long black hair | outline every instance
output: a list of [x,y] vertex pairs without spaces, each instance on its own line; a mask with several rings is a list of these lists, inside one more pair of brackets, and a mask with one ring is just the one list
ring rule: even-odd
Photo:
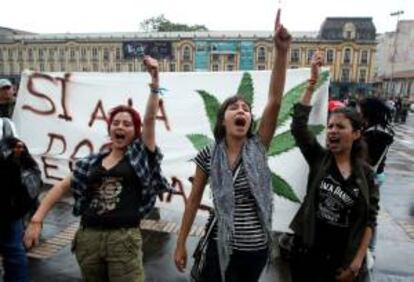
[[[216,142],[220,141],[224,138],[226,134],[226,130],[224,125],[223,124],[225,113],[228,107],[233,104],[239,101],[243,101],[244,102],[248,105],[250,110],[251,110],[251,105],[245,100],[243,96],[239,95],[233,95],[225,100],[221,105],[218,111],[215,125],[213,131],[214,137]],[[251,137],[253,134],[253,115],[251,115],[251,123],[247,133],[247,137]]]
[[363,119],[361,115],[357,110],[351,107],[342,107],[334,110],[330,115],[331,116],[335,114],[342,114],[350,121],[353,131],[361,131],[361,137],[353,141],[351,152],[351,160],[354,161],[358,159],[363,160],[367,160],[367,146],[366,142],[362,138],[363,123]]
[[392,116],[391,109],[387,106],[385,102],[378,98],[374,97],[368,97],[360,101],[359,105],[362,115],[366,122],[366,128],[378,125],[386,129],[392,130]]

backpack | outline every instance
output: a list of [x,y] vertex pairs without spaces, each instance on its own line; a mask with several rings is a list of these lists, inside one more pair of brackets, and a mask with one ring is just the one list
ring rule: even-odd
[[0,142],[0,191],[2,195],[0,199],[0,222],[7,222],[21,218],[36,207],[38,203],[38,197],[42,186],[41,173],[39,167],[30,154],[25,145],[22,154],[17,156],[14,151],[15,146],[20,140],[14,137],[5,137]]

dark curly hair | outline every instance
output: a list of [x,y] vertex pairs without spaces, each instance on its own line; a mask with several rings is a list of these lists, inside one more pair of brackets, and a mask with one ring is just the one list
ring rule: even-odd
[[374,97],[368,97],[360,101],[359,105],[362,115],[365,120],[367,124],[366,126],[367,128],[372,126],[379,125],[386,129],[391,129],[392,123],[392,118],[391,109],[387,106],[385,102],[378,98]]

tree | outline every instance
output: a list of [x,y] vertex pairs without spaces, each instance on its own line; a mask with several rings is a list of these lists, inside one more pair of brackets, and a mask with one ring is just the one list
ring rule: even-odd
[[152,17],[141,22],[140,25],[141,29],[147,32],[160,32],[183,31],[208,31],[207,27],[203,25],[190,25],[179,23],[174,23],[167,19],[165,17],[162,13],[160,16]]

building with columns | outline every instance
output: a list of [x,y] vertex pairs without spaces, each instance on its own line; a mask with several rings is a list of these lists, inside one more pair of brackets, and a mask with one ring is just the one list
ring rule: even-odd
[[[19,80],[20,74],[25,68],[43,72],[134,72],[146,70],[140,57],[136,55],[138,49],[142,51],[159,59],[161,71],[171,72],[268,70],[272,68],[274,52],[271,31],[218,31],[196,32],[160,32],[144,33],[140,32],[120,33],[106,33],[74,34],[70,33],[54,34],[37,34],[0,27],[0,77],[8,77],[15,81]],[[350,93],[367,93],[371,88],[376,45],[374,25],[371,18],[326,18],[318,32],[292,32],[293,38],[288,59],[290,68],[309,67],[312,56],[317,49],[325,50],[326,64],[331,69],[331,91],[333,96],[346,96]]]

